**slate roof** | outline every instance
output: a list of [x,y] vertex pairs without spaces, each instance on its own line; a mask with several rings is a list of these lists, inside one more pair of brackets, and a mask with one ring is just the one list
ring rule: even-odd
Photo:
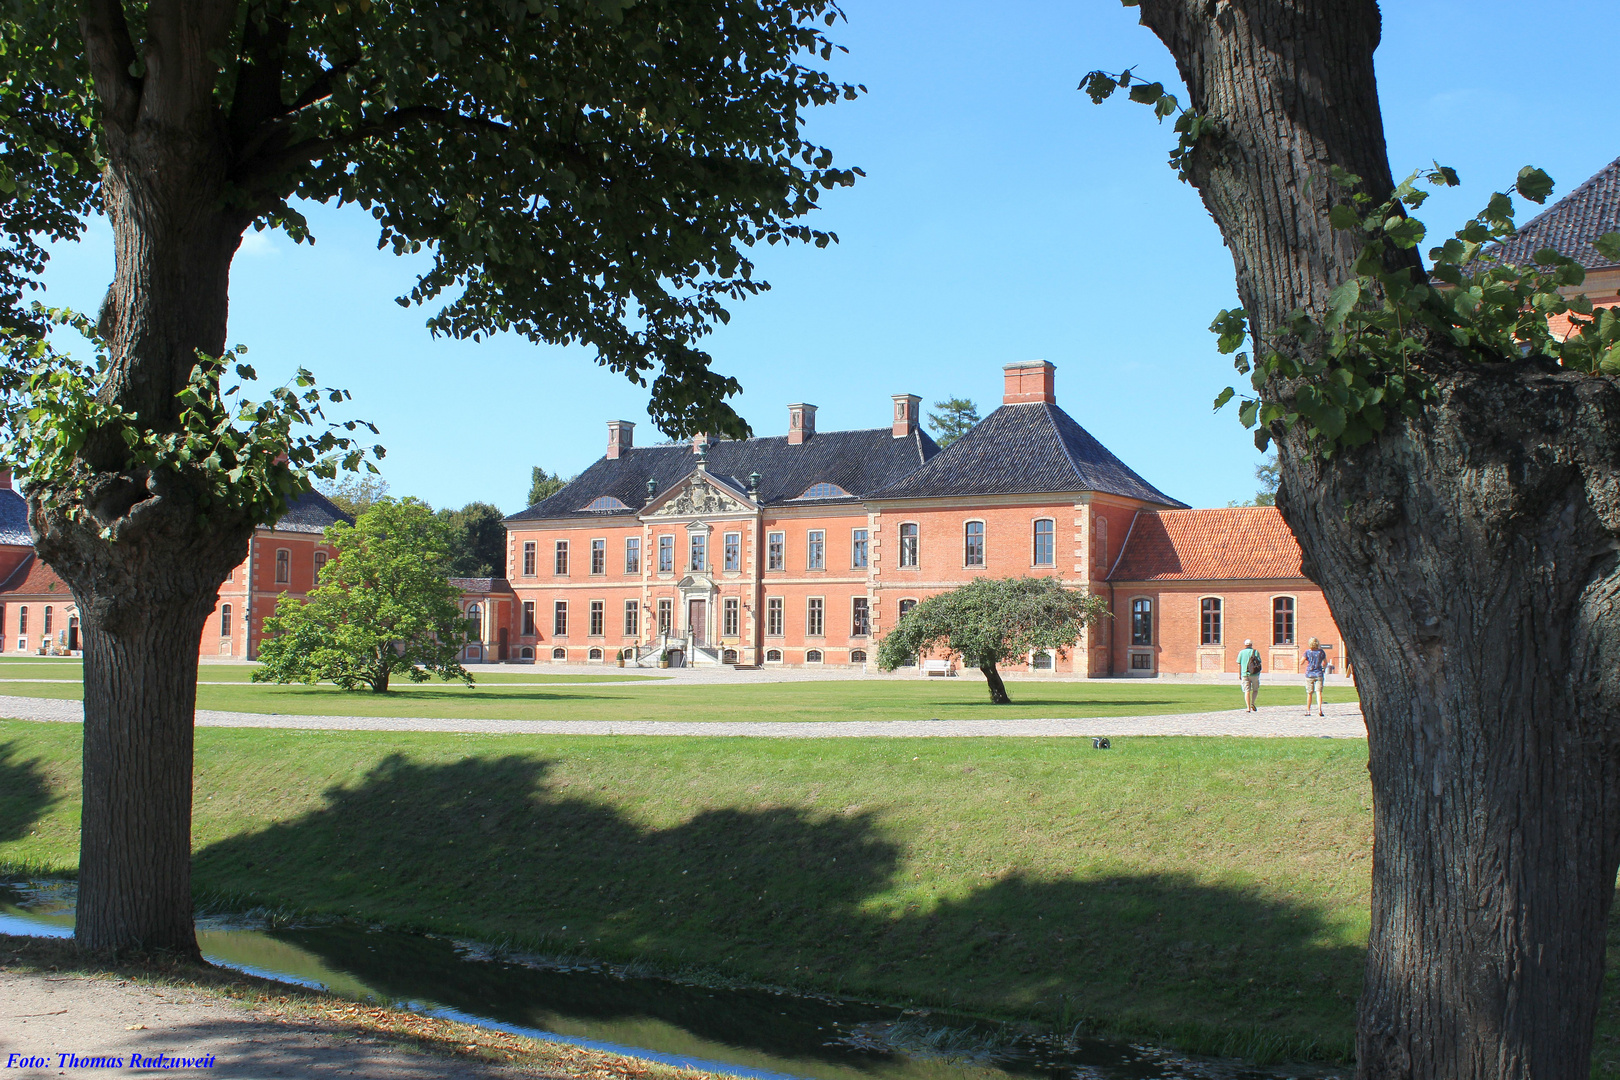
[[313,490],[298,497],[292,501],[287,512],[274,524],[273,528],[282,531],[318,533],[323,532],[326,527],[339,521],[354,525],[354,518],[343,511],[318,491]]
[[1300,548],[1275,507],[1237,507],[1138,512],[1122,551],[1107,580],[1137,582],[1221,579],[1303,578]]
[[1123,463],[1061,409],[1049,402],[1004,404],[920,468],[872,494],[875,499],[1092,491],[1118,495],[1171,507],[1187,505],[1163,494]]
[[450,584],[464,593],[482,594],[509,593],[513,591],[508,580],[504,578],[486,577],[452,577],[448,579]]
[[73,599],[72,592],[64,581],[36,555],[30,554],[0,586],[0,596],[59,596],[70,603]]
[[[715,443],[706,450],[710,475],[741,493],[746,491],[749,474],[760,473],[759,501],[767,505],[789,503],[818,481],[832,483],[851,494],[848,498],[805,500],[804,505],[847,505],[916,469],[940,451],[931,438],[921,430],[898,440],[888,427],[879,429],[819,432],[800,445],[789,445],[786,435]],[[660,494],[692,472],[698,461],[689,442],[630,449],[616,459],[601,458],[553,496],[506,519],[509,523],[545,519],[580,519],[633,516],[647,503],[647,481],[651,479]],[[606,494],[627,504],[623,510],[587,511],[581,509]]]
[[21,546],[32,546],[32,540],[28,525],[26,501],[20,493],[11,487],[0,488],[0,545]]
[[1517,236],[1501,245],[1491,253],[1496,260],[1515,265],[1529,265],[1537,251],[1550,247],[1575,260],[1589,270],[1614,264],[1594,249],[1591,242],[1607,232],[1620,231],[1620,159],[1616,159],[1546,210],[1520,227]]

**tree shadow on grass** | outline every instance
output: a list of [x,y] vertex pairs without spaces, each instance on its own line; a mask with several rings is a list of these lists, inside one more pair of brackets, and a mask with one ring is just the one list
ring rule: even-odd
[[[198,886],[229,895],[499,941],[534,950],[725,971],[784,985],[1064,1023],[1101,1018],[1140,1032],[1262,1028],[1301,1046],[1314,1039],[1336,1054],[1350,1033],[1364,952],[1339,941],[1322,908],[1285,902],[1252,889],[1210,885],[1187,875],[1150,874],[1046,880],[1004,875],[952,900],[912,892],[898,878],[907,853],[870,812],[818,813],[792,807],[708,808],[669,828],[648,825],[595,798],[595,789],[553,776],[552,762],[516,755],[426,765],[395,754],[355,785],[328,790],[326,806],[293,820],[211,844],[193,860]],[[299,943],[397,997],[425,996],[420,969],[444,967],[422,956],[351,947],[354,938],[303,931]],[[432,997],[489,1011],[489,990],[441,976],[432,985]],[[656,993],[591,1003],[600,1012],[659,1016]],[[719,1018],[661,1016],[710,1038],[748,1042]],[[423,942],[429,954],[448,947]]]
[[510,702],[523,704],[621,700],[613,695],[575,691],[551,692],[538,688],[499,690],[488,686],[418,689],[378,694],[362,689],[347,691],[331,686],[291,686],[252,684],[255,689],[271,689],[273,694],[242,701],[234,701],[229,689],[238,684],[201,688],[227,691],[216,696],[200,695],[207,702],[199,701],[199,707],[224,711],[273,712],[278,699],[331,705],[331,714],[346,715],[344,707],[355,705],[399,705],[448,703],[462,705]]
[[39,821],[57,800],[39,759],[23,760],[20,755],[20,745],[15,742],[0,743],[0,842],[12,841],[27,835],[30,826]]

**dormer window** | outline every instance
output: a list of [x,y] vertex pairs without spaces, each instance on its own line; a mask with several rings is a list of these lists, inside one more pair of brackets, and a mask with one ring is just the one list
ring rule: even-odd
[[848,492],[837,485],[829,482],[819,482],[812,485],[796,498],[805,500],[812,499],[844,498],[851,496]]
[[629,509],[628,505],[617,498],[609,495],[605,495],[597,498],[581,510],[586,511],[616,511]]

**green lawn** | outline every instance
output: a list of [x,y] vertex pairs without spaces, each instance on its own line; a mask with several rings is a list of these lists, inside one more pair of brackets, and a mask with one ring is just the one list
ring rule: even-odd
[[[207,685],[198,687],[198,706],[205,709],[278,714],[530,720],[605,720],[790,721],[1062,718],[1160,714],[1242,708],[1241,694],[1235,686],[1115,680],[1009,682],[1013,706],[989,706],[983,681],[975,679],[864,680],[704,685],[570,685],[565,679],[590,681],[594,676],[550,676],[557,684],[533,687],[504,685],[484,680],[472,688],[446,683],[400,684],[384,695],[325,686]],[[83,695],[79,684],[57,682],[0,683],[0,695],[77,699]],[[1263,688],[1261,704],[1303,701],[1302,686]],[[1330,688],[1325,695],[1328,702],[1357,700],[1353,688]],[[0,666],[0,678],[10,677],[11,668]]]
[[[1259,1055],[1285,1047],[1341,1056],[1348,1048],[1366,924],[1369,824],[1364,742],[1343,740],[1121,739],[1106,753],[1081,740],[816,740],[645,739],[200,729],[197,738],[195,885],[204,893],[614,958],[701,967],[788,985],[1051,1020],[1088,1019],[1096,1029],[1175,1037],[1200,1048]],[[77,856],[79,727],[0,721],[0,864],[71,872]]]
[[[625,673],[615,668],[606,668],[599,674],[561,674],[508,669],[486,672],[475,667],[473,671],[479,684],[526,683],[563,684],[581,682],[668,682],[669,676]],[[82,663],[77,659],[8,658],[0,660],[0,679],[36,679],[53,680],[82,678]],[[208,664],[200,665],[199,683],[249,683],[256,664]],[[402,679],[403,686],[412,685]]]

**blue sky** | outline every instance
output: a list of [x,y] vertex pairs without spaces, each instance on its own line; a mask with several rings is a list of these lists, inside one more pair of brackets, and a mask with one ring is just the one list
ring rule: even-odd
[[[944,0],[842,0],[849,19],[832,33],[848,50],[833,70],[870,93],[817,114],[810,134],[868,177],[827,197],[815,223],[841,235],[837,247],[760,250],[757,261],[774,290],[734,307],[732,321],[707,340],[718,367],[744,384],[739,409],[760,435],[785,432],[787,402],[815,402],[820,429],[886,426],[891,393],[973,397],[986,413],[1000,401],[1002,364],[1037,358],[1056,363],[1059,404],[1155,486],[1196,506],[1251,496],[1256,452],[1232,409],[1213,415],[1210,400],[1233,376],[1206,329],[1216,310],[1236,304],[1231,263],[1194,190],[1178,183],[1164,161],[1173,136],[1143,108],[1118,101],[1095,107],[1075,89],[1086,70],[1127,66],[1168,81],[1174,67],[1163,47],[1115,0],[1014,0],[992,5]],[[233,267],[230,341],[247,345],[262,378],[280,380],[299,364],[354,394],[353,415],[376,421],[389,452],[383,470],[395,494],[415,494],[440,507],[484,499],[512,512],[524,506],[532,464],[572,475],[602,454],[608,418],[637,421],[637,442],[655,442],[642,389],[594,365],[585,350],[534,346],[513,336],[479,344],[434,340],[422,326],[429,312],[396,305],[422,263],[380,252],[366,214],[311,207],[314,247],[251,233]],[[1465,187],[1424,207],[1431,231],[1454,227],[1526,163],[1547,168],[1563,193],[1620,155],[1612,122],[1614,0],[1391,0],[1377,61],[1392,164],[1398,175],[1436,159],[1460,169]],[[82,243],[57,250],[47,277],[49,302],[95,311],[112,271],[110,233],[98,222]]]

